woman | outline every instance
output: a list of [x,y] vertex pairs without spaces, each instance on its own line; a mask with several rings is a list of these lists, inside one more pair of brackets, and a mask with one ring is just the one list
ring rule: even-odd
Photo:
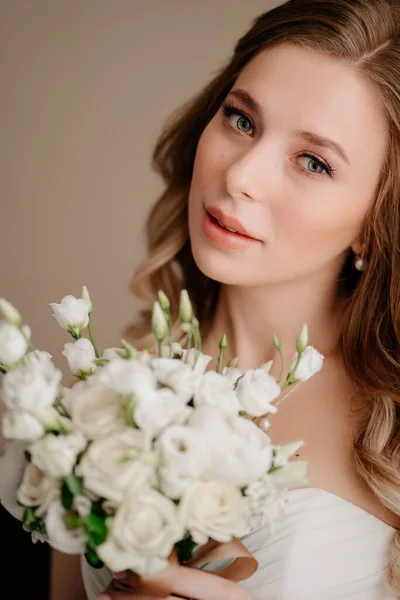
[[[154,152],[154,164],[166,182],[166,190],[151,212],[148,222],[149,257],[133,279],[132,290],[149,304],[140,322],[127,331],[139,347],[149,346],[150,308],[158,290],[163,289],[176,305],[180,288],[188,289],[203,329],[204,351],[212,355],[223,331],[231,342],[231,356],[238,354],[243,371],[273,357],[276,376],[280,366],[272,341],[273,332],[282,340],[286,361],[293,355],[295,339],[303,322],[309,323],[310,343],[326,356],[322,371],[286,398],[270,421],[273,442],[303,439],[306,443],[297,456],[309,462],[309,485],[289,492],[288,517],[273,539],[266,531],[257,531],[243,540],[260,563],[256,574],[236,587],[248,590],[259,600],[319,599],[378,600],[400,597],[400,387],[400,168],[400,2],[383,0],[292,0],[258,17],[251,28],[238,42],[231,60],[164,132]],[[234,597],[234,592],[218,595],[212,574],[192,570],[189,579],[173,579],[175,597],[196,597],[200,589],[206,598]],[[112,575],[83,568],[89,600],[93,600]],[[120,593],[112,582],[106,593],[115,600],[150,597],[135,591],[135,576],[127,574],[133,590]]]

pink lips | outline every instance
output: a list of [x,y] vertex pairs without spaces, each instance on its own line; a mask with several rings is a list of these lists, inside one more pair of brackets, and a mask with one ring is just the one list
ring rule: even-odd
[[[243,249],[263,242],[250,236],[246,233],[244,227],[236,219],[226,216],[218,209],[212,207],[205,210],[203,226],[205,234],[214,244],[222,248],[229,249]],[[225,226],[235,230],[236,232],[229,231],[219,224],[217,220],[221,222]]]
[[248,233],[248,232],[240,222],[234,218],[226,215],[219,209],[215,207],[208,206],[206,210],[213,217],[221,223],[226,227],[233,229],[238,233],[246,236],[252,239],[256,239]]

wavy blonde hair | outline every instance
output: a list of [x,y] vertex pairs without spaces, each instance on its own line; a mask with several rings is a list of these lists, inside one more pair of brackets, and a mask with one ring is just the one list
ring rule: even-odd
[[[400,0],[290,0],[255,19],[250,29],[237,41],[232,57],[203,90],[179,110],[166,125],[155,146],[152,163],[154,170],[162,176],[167,187],[152,209],[147,220],[148,257],[135,274],[130,285],[130,290],[146,304],[137,321],[126,328],[125,335],[141,348],[153,348],[153,337],[151,333],[151,308],[159,289],[163,289],[171,299],[173,307],[178,306],[180,289],[188,290],[204,332],[210,325],[219,292],[219,284],[205,276],[195,264],[191,251],[188,229],[188,198],[197,144],[204,129],[216,113],[244,66],[261,51],[278,43],[291,43],[325,53],[343,60],[375,86],[380,96],[389,127],[389,142],[375,200],[365,220],[362,235],[368,246],[368,268],[362,274],[354,269],[351,251],[339,280],[346,298],[346,306],[339,345],[339,350],[348,373],[366,402],[366,416],[354,437],[354,462],[358,471],[383,505],[400,516],[400,187]],[[388,580],[400,599],[400,531],[396,530],[391,548]],[[179,339],[178,327],[174,327],[174,338]]]

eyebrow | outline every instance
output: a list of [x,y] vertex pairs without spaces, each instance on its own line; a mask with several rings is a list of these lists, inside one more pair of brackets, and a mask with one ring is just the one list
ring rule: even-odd
[[[336,142],[326,137],[310,132],[302,130],[295,130],[295,136],[317,146],[335,151],[349,166],[350,162],[343,148]],[[260,104],[246,91],[237,87],[236,89],[230,91],[228,95],[232,95],[236,97],[249,109],[258,116],[261,116],[263,111]]]

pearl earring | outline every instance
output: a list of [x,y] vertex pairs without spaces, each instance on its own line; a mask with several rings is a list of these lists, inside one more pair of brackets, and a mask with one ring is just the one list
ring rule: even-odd
[[363,248],[362,252],[362,255],[356,255],[354,263],[354,265],[357,270],[361,272],[366,270],[367,265],[367,260],[364,256],[365,245],[363,243],[362,248]]

